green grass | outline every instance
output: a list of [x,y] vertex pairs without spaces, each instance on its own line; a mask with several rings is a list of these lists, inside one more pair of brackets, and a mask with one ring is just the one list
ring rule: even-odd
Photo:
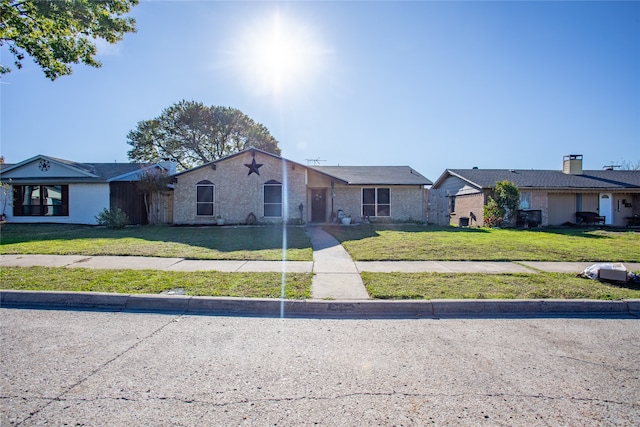
[[557,273],[517,274],[404,273],[377,273],[363,272],[362,277],[370,297],[378,299],[587,299],[606,300],[635,299],[640,298],[640,286],[631,284],[615,285],[577,277],[573,274]]
[[355,261],[394,260],[428,260],[517,261],[624,262],[640,262],[640,231],[570,228],[529,230],[476,228],[446,228],[412,225],[388,226],[361,225],[353,227],[327,226],[323,228],[339,240]]
[[[3,267],[0,272],[0,288],[18,290],[59,291],[76,291],[136,294],[155,294],[175,288],[185,288],[187,295],[200,296],[218,296],[260,298],[281,298],[282,273],[227,273],[211,271],[185,272],[173,272],[150,270],[100,270],[76,268],[20,267]],[[286,273],[285,278],[285,299],[306,299],[311,297],[311,273]]]
[[112,230],[100,227],[72,225],[37,224],[7,224],[3,226],[0,241],[0,254],[70,254],[95,256],[102,255],[113,255],[174,257],[190,259],[237,260],[281,260],[283,253],[283,230],[286,229],[287,244],[286,256],[289,261],[312,261],[312,250],[310,240],[302,227],[265,226],[261,227],[179,227],[157,226],[130,227],[120,230]]
[[[554,261],[596,262],[601,261],[640,262],[640,232],[624,230],[572,229],[517,230],[472,228],[466,229],[429,227],[413,225],[351,227],[329,226],[325,228],[341,242],[355,260],[423,260]],[[6,224],[0,237],[0,254],[61,254],[177,257],[190,259],[281,260],[283,227],[129,227],[123,230],[110,230],[98,227],[67,225],[30,225]],[[605,299],[640,298],[640,288],[633,285],[617,286],[558,273],[516,274],[369,273],[361,275],[372,299]],[[178,272],[127,270],[100,270],[34,267],[26,268],[10,267],[0,269],[0,287],[4,289],[54,290],[156,294],[174,288],[185,288],[189,295],[225,296],[255,298],[281,298],[281,273]],[[311,243],[303,227],[287,227],[287,260],[312,260]],[[287,273],[286,278],[286,299],[311,298],[311,274]]]

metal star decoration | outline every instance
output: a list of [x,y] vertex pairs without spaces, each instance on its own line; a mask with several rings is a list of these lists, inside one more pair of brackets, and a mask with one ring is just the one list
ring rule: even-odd
[[249,169],[248,175],[252,175],[250,174],[255,173],[260,176],[259,169],[263,164],[257,164],[254,157],[251,164],[245,164]]

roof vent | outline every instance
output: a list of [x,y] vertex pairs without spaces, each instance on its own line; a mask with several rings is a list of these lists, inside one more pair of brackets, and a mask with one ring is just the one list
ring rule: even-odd
[[582,167],[582,163],[583,157],[582,155],[570,154],[572,155],[567,155],[563,157],[563,173],[566,174],[579,175],[583,173]]

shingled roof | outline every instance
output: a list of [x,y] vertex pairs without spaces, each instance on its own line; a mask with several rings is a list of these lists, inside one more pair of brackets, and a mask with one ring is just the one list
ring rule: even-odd
[[455,176],[479,188],[487,188],[494,187],[496,182],[507,180],[514,183],[518,188],[543,189],[579,189],[586,190],[590,189],[599,190],[640,189],[640,171],[624,170],[584,170],[582,174],[566,174],[561,171],[549,170],[480,169],[447,169],[434,184],[435,189],[448,176]]
[[50,156],[38,155],[17,164],[5,165],[0,170],[4,174],[8,173],[38,159],[48,159],[49,161],[65,165],[81,173],[84,176],[57,176],[49,178],[45,177],[30,177],[26,178],[16,177],[11,178],[13,182],[18,183],[29,181],[34,182],[59,181],[64,180],[68,182],[109,182],[153,166],[153,164],[149,163],[82,163],[54,157]]
[[431,185],[432,182],[416,171],[408,166],[309,166],[309,168],[320,172],[343,181],[348,184],[353,185]]

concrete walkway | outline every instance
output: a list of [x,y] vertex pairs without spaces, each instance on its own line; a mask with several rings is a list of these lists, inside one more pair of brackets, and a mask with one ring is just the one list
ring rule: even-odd
[[332,236],[320,227],[307,227],[307,233],[311,240],[314,263],[313,269],[314,275],[312,283],[312,299],[361,300],[369,298],[356,265],[341,244]]

